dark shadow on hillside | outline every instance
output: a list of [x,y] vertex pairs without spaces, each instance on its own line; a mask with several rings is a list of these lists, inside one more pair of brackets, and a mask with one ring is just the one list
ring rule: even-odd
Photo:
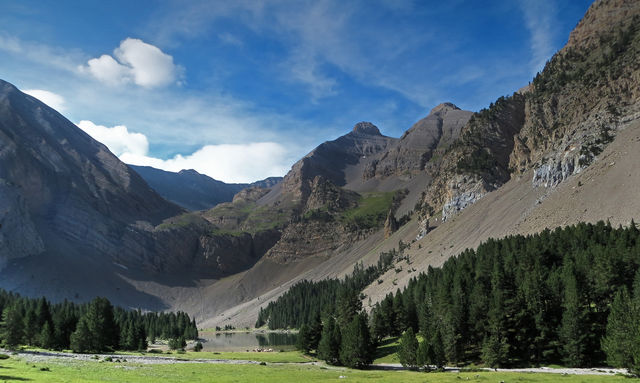
[[368,367],[367,370],[378,370],[391,371],[395,371],[408,370],[404,367],[400,366],[377,365],[373,364]]
[[71,254],[53,254],[45,253],[11,261],[0,273],[0,288],[26,296],[36,298],[44,296],[54,303],[60,302],[66,299],[74,302],[87,302],[99,296],[108,298],[112,304],[126,308],[140,308],[144,310],[161,311],[169,307],[157,297],[139,290],[132,286],[130,282],[118,274],[119,268],[100,258],[88,255],[81,257]]
[[4,375],[0,375],[0,381],[8,381],[6,382],[15,381],[31,381],[32,379],[20,377],[8,376]]

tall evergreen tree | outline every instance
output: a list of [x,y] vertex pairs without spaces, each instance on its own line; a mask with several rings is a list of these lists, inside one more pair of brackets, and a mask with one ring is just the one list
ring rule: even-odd
[[339,288],[336,304],[337,321],[339,326],[344,329],[349,324],[362,308],[362,303],[359,298],[360,291],[351,289],[346,286]]
[[640,272],[638,272],[634,284],[633,297],[630,297],[627,289],[623,288],[618,291],[613,301],[608,319],[606,334],[602,341],[602,347],[607,356],[607,361],[611,366],[627,368],[630,373],[636,376],[640,376]]
[[296,344],[296,348],[305,354],[309,353],[311,349],[312,335],[310,328],[304,323],[299,330]]
[[323,326],[320,315],[320,313],[318,313],[308,328],[309,334],[309,349],[317,351],[319,343],[321,339]]
[[39,344],[42,348],[49,349],[54,347],[55,341],[54,333],[52,328],[49,323],[45,321],[38,338],[39,340]]
[[343,330],[340,353],[340,361],[346,366],[353,368],[363,368],[369,365],[373,359],[373,353],[369,329],[367,323],[368,321],[366,313],[361,313],[355,316],[349,325]]
[[98,297],[91,302],[85,315],[86,324],[91,334],[91,350],[98,351],[111,350],[116,349],[119,343],[119,330],[114,320],[114,316],[113,307],[107,299]]
[[504,289],[503,290],[504,272],[503,266],[500,260],[496,260],[494,264],[494,269],[492,275],[492,294],[489,308],[488,319],[488,334],[483,343],[482,356],[485,363],[491,367],[496,367],[504,365],[507,363],[509,348],[505,318]]
[[419,344],[413,329],[410,326],[403,334],[400,339],[397,353],[399,361],[403,366],[408,368],[415,369],[418,365],[417,359],[417,355]]
[[0,335],[6,348],[14,348],[22,343],[24,338],[24,326],[23,317],[19,307],[16,303],[15,305],[5,308],[2,314],[2,321],[0,324]]
[[29,345],[39,345],[38,338],[40,330],[35,311],[32,309],[28,309],[24,317],[24,342]]
[[564,282],[565,286],[564,293],[564,311],[562,317],[562,323],[560,331],[560,336],[562,343],[563,359],[566,364],[573,367],[583,366],[586,360],[586,349],[585,345],[587,326],[585,322],[585,314],[582,307],[576,274],[575,267],[572,262],[569,262],[564,271]]
[[331,316],[329,316],[324,325],[322,331],[321,339],[318,346],[318,358],[330,364],[334,365],[339,364],[341,336],[339,327],[336,324],[335,319]]
[[87,320],[83,317],[78,322],[76,330],[71,334],[70,341],[70,346],[73,351],[79,353],[91,352],[95,352],[100,351],[95,349],[92,340],[93,335],[90,330],[87,324]]
[[626,288],[622,288],[616,294],[611,308],[607,326],[607,333],[602,342],[602,347],[607,356],[607,362],[611,365],[617,367],[626,367],[631,365],[633,359],[634,343],[637,330],[635,327],[637,321],[634,317],[636,313],[636,308],[632,306],[632,301]]

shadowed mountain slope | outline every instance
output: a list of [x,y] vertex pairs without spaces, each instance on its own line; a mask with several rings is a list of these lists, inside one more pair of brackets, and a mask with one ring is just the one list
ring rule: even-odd
[[193,169],[176,172],[170,172],[147,166],[128,165],[134,170],[159,194],[166,199],[189,210],[204,210],[209,209],[221,203],[232,201],[234,195],[245,188],[254,187],[269,189],[281,181],[283,177],[272,177],[252,183],[229,184],[199,173]]

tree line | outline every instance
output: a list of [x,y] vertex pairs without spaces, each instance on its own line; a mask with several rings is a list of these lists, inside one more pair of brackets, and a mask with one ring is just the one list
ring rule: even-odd
[[[427,273],[411,280],[405,290],[389,295],[373,308],[371,325],[374,336],[378,338],[403,334],[400,357],[410,366],[482,363],[492,367],[509,367],[556,364],[578,367],[604,365],[629,368],[634,374],[640,372],[640,232],[633,223],[627,228],[612,228],[609,223],[600,222],[596,224],[580,224],[528,236],[512,236],[499,240],[490,239],[475,250],[467,250],[457,257],[449,259],[440,269],[429,268]],[[416,348],[415,334],[420,334],[423,340]]]
[[[362,311],[361,290],[367,285],[350,282],[334,280],[315,282],[303,281],[263,310],[259,322],[268,323],[270,328],[300,327],[299,348],[306,352],[316,350],[319,357],[330,363],[361,367],[371,360],[376,343],[389,336],[401,336],[400,358],[410,367],[456,365],[477,363],[495,367],[510,367],[555,364],[584,367],[607,364],[616,367],[626,367],[636,374],[640,371],[640,232],[633,221],[628,228],[614,228],[608,223],[580,224],[527,236],[517,235],[498,240],[489,239],[475,250],[468,250],[446,261],[442,268],[431,268],[410,281],[404,289],[388,295],[373,308],[369,316]],[[363,280],[374,281],[380,270],[358,266],[353,274],[359,274],[366,270],[375,270]],[[355,349],[361,354],[356,363],[349,359]]]
[[115,307],[105,298],[96,298],[89,303],[78,304],[67,301],[53,304],[44,298],[35,299],[24,297],[0,289],[0,341],[5,347],[12,348],[21,345],[26,345],[58,350],[71,349],[76,352],[99,352],[119,350],[146,350],[149,341],[154,342],[157,338],[171,340],[176,344],[183,345],[186,339],[197,339],[198,331],[195,322],[185,312],[171,313],[146,313]]
[[[269,329],[300,328],[304,323],[308,324],[315,320],[324,312],[333,312],[342,308],[350,312],[337,314],[351,316],[354,307],[360,303],[359,295],[362,290],[390,268],[396,258],[402,253],[394,249],[388,252],[381,252],[377,264],[365,268],[360,264],[356,264],[352,273],[342,280],[336,279],[328,279],[316,282],[304,280],[297,283],[275,301],[270,303],[265,307],[261,308],[255,326],[261,327],[267,324]],[[401,245],[401,250],[405,248]]]

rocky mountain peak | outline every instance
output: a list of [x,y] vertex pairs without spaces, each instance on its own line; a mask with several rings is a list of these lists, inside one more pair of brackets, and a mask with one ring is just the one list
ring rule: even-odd
[[354,127],[351,133],[369,135],[381,136],[381,134],[379,130],[375,125],[370,122],[358,122]]
[[178,172],[178,174],[189,175],[201,175],[200,173],[193,169],[183,169]]
[[598,44],[604,32],[628,25],[634,22],[634,16],[637,20],[640,4],[637,0],[600,0],[593,3],[577,26],[571,33],[567,44],[564,50],[573,47],[587,47],[593,44]]
[[443,112],[447,112],[453,110],[459,110],[461,109],[454,104],[449,102],[445,102],[438,105],[431,110],[429,114],[431,115]]

